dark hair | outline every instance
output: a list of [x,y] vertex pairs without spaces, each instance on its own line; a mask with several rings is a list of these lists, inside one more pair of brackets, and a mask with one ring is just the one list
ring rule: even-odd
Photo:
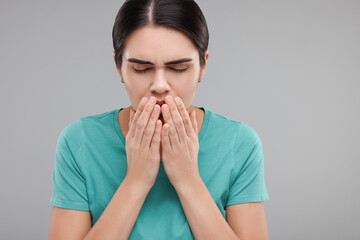
[[209,35],[206,20],[200,8],[194,0],[126,0],[117,13],[112,33],[113,45],[115,52],[115,60],[116,66],[120,68],[122,63],[122,54],[126,37],[132,32],[138,28],[146,25],[163,26],[172,28],[181,31],[190,38],[199,52],[200,66],[205,65],[205,56],[204,52],[208,49]]

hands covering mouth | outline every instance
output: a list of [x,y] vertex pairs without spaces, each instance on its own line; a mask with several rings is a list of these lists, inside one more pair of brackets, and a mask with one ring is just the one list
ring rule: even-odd
[[199,151],[198,130],[194,108],[189,114],[186,108],[180,97],[167,96],[167,101],[158,101],[153,96],[149,99],[144,96],[139,105],[137,111],[133,110],[130,111],[129,131],[126,136],[126,149],[128,169],[126,177],[131,181],[138,182],[142,182],[146,188],[150,189],[155,183],[159,168],[161,159],[166,173],[171,183],[175,189],[186,189],[193,185],[201,180],[198,168],[198,161],[197,157]]

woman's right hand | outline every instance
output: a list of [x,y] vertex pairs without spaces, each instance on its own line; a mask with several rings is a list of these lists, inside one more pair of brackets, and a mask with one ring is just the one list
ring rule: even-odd
[[151,189],[155,182],[158,174],[160,163],[160,143],[162,123],[159,119],[160,111],[160,107],[156,102],[156,98],[152,97],[148,100],[145,96],[138,106],[137,111],[131,110],[130,115],[129,130],[126,136],[126,140],[127,170],[126,179],[137,184],[139,184],[149,190]]

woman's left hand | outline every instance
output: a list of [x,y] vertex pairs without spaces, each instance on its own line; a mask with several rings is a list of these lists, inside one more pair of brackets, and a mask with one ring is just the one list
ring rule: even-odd
[[[170,95],[170,101],[166,100],[166,104],[163,104],[161,111],[163,116],[164,122],[161,133],[161,153],[164,169],[170,181],[175,189],[191,186],[197,181],[201,179],[198,168],[198,154],[199,150],[197,122],[195,116],[195,109],[188,113],[181,99],[178,97],[172,98]],[[174,102],[179,99],[178,103]]]

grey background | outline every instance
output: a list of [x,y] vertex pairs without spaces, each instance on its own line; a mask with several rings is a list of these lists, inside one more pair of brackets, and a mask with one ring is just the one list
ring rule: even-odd
[[[257,131],[263,142],[265,161],[265,177],[270,200],[265,203],[270,239],[360,239],[359,183],[360,85],[360,1],[332,0],[290,1],[210,1],[200,0],[199,4],[208,22],[210,38],[208,69],[199,87],[194,105],[202,106],[228,117],[248,124]],[[123,1],[2,1],[0,5],[0,115],[0,160],[1,211],[0,222],[1,239],[47,239],[51,213],[52,175],[57,139],[64,126],[81,117],[100,113],[130,105],[127,95],[116,71],[113,59],[111,32],[116,14]]]

